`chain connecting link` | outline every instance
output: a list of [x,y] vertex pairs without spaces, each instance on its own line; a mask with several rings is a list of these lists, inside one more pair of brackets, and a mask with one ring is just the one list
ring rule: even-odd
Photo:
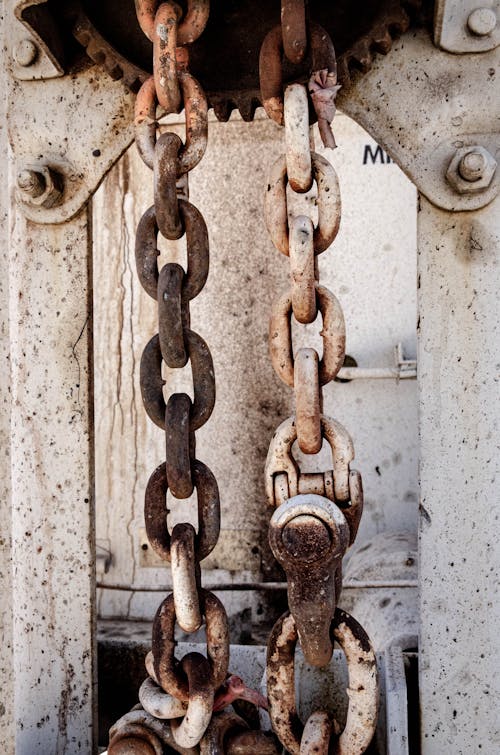
[[[372,738],[377,718],[377,673],[375,657],[367,636],[354,619],[336,608],[342,585],[342,558],[356,536],[363,507],[361,474],[349,467],[355,455],[351,438],[340,423],[322,414],[322,387],[334,380],[345,359],[345,324],[340,302],[317,279],[316,256],[326,250],[338,234],[341,212],[339,182],[333,166],[322,156],[312,151],[308,125],[312,122],[307,86],[297,83],[287,86],[283,94],[282,55],[295,62],[303,58],[305,48],[309,48],[313,67],[309,88],[324,145],[336,146],[329,126],[335,112],[333,101],[337,90],[335,53],[329,36],[318,26],[302,20],[303,3],[282,0],[282,26],[272,30],[263,41],[260,59],[261,93],[268,116],[285,127],[285,153],[271,168],[265,199],[265,220],[273,245],[290,260],[290,287],[273,306],[269,330],[270,358],[277,375],[294,390],[296,414],[280,424],[272,440],[266,461],[265,479],[267,499],[275,509],[270,522],[269,543],[276,558],[287,574],[290,613],[275,624],[268,646],[267,676],[270,717],[275,731],[284,747],[293,755],[330,752],[362,755]],[[315,711],[304,727],[295,711],[294,650],[299,638],[306,662],[323,668],[331,660],[334,638],[345,651],[349,672],[349,713],[344,727],[323,711]],[[292,314],[299,324],[315,323],[319,313],[322,319],[323,352],[321,358],[314,348],[294,348],[292,336]],[[324,439],[331,446],[333,468],[303,475],[291,451],[296,440],[302,452],[312,456],[321,450]],[[290,212],[286,191],[305,193],[317,184],[317,226],[310,217]],[[306,29],[305,42],[300,32]]]

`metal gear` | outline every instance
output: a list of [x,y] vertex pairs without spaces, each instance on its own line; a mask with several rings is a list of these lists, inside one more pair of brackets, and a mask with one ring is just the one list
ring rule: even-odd
[[[206,90],[209,103],[219,120],[226,121],[236,108],[245,121],[251,121],[257,107],[261,104],[258,76],[258,55],[261,42],[268,31],[279,22],[279,5],[265,0],[212,0],[210,20],[201,38],[191,45],[190,69]],[[41,6],[37,3],[22,2],[22,20],[40,36],[40,30],[36,28],[41,13],[30,14],[30,7],[45,8],[44,20],[50,13],[55,28],[59,27],[66,49],[65,70],[71,70],[78,58],[74,40],[80,45],[80,67],[82,47],[91,60],[106,70],[113,79],[121,79],[130,90],[136,92],[150,72],[151,51],[149,42],[141,32],[136,20],[133,0],[71,0],[65,3],[51,2]],[[433,3],[427,0],[340,0],[335,4],[317,0],[309,0],[309,13],[332,37],[337,52],[338,80],[347,89],[352,76],[369,70],[376,53],[388,54],[393,40],[413,25],[419,25],[431,15]],[[302,66],[293,66],[284,61],[284,81],[306,79],[307,59]]]

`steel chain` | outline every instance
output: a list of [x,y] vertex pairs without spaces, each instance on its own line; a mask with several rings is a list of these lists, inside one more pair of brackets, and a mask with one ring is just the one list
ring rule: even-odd
[[[271,442],[265,469],[266,497],[275,510],[270,523],[269,540],[272,551],[287,575],[290,612],[275,624],[268,646],[267,672],[270,718],[281,743],[293,755],[334,752],[352,755],[363,753],[373,737],[377,716],[377,671],[375,657],[367,636],[354,619],[337,608],[342,582],[342,557],[355,539],[363,507],[361,474],[349,467],[355,453],[351,438],[340,423],[322,414],[322,387],[334,379],[345,359],[345,324],[340,302],[317,280],[316,256],[326,250],[338,234],[341,212],[339,184],[335,170],[324,157],[312,151],[308,125],[312,122],[307,86],[297,83],[287,86],[283,94],[282,58],[284,53],[293,63],[303,58],[305,48],[310,47],[313,69],[309,89],[325,146],[336,146],[329,127],[335,111],[333,100],[337,90],[335,51],[327,34],[316,25],[304,22],[304,3],[282,0],[282,24],[267,35],[260,51],[261,98],[269,117],[285,127],[285,153],[271,168],[265,199],[265,221],[272,241],[277,250],[289,257],[291,286],[273,305],[269,331],[270,356],[274,369],[284,383],[294,388],[296,413],[280,425]],[[346,724],[342,727],[324,711],[314,711],[304,727],[295,710],[294,651],[299,638],[306,662],[319,667],[327,665],[333,653],[333,641],[337,640],[345,652],[349,673],[349,706]],[[325,439],[332,450],[333,469],[303,475],[291,451],[296,439],[303,454],[318,454]],[[292,314],[298,323],[312,324],[321,313],[323,354],[304,346],[295,351],[292,336]],[[316,183],[318,220],[315,228],[312,218],[290,212],[286,191],[305,193]]]
[[[145,520],[148,539],[157,556],[171,563],[173,591],[161,604],[153,621],[152,656],[146,663],[149,676],[138,693],[143,710],[126,723],[150,731],[149,738],[142,736],[155,749],[161,742],[180,752],[191,752],[201,740],[212,718],[215,695],[228,675],[229,641],[227,615],[217,596],[200,588],[200,561],[214,549],[220,531],[220,506],[217,482],[208,467],[196,458],[195,433],[210,417],[215,401],[215,383],[212,356],[203,338],[191,329],[189,302],[201,292],[208,277],[209,247],[206,225],[199,210],[179,193],[186,193],[186,175],[201,160],[207,145],[207,101],[201,86],[188,71],[188,50],[178,46],[188,44],[201,34],[208,18],[209,0],[189,0],[185,17],[176,2],[136,1],[138,19],[143,30],[153,43],[153,76],[144,83],[137,97],[135,119],[137,147],[144,163],[153,170],[154,203],[140,219],[136,240],[137,275],[145,291],[158,303],[158,333],[147,343],[141,359],[140,382],[143,402],[150,419],[165,431],[166,459],[151,475],[145,492]],[[170,535],[167,520],[167,494],[169,490],[178,499],[186,499],[196,490],[198,505],[198,533],[189,522],[176,524]],[[174,657],[176,622],[186,632],[193,633],[206,619],[207,657],[193,652],[178,660]],[[164,401],[162,368],[181,369],[190,361],[194,392],[193,400],[185,393],[175,393]],[[158,234],[171,240],[186,236],[187,270],[170,261],[158,269],[159,250],[157,242]],[[158,112],[177,113],[183,106],[186,122],[186,144],[173,132],[159,133]],[[114,727],[113,737],[123,738],[123,727]]]

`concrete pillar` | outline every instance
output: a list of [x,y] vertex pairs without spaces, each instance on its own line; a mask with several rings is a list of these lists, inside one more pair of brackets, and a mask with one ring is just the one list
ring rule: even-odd
[[499,710],[498,577],[500,570],[500,552],[498,545],[499,496],[494,477],[498,470],[498,404],[499,322],[497,297],[500,281],[498,261],[500,198],[478,212],[451,214],[440,210],[421,197],[418,227],[419,251],[419,337],[418,360],[420,418],[420,592],[421,633],[420,652],[420,698],[423,755],[479,753],[490,755],[500,752]]
[[12,598],[7,592],[6,601],[12,600],[13,618],[14,717],[16,722],[15,755],[91,753],[94,745],[95,668],[94,635],[94,564],[93,461],[91,365],[92,350],[89,265],[91,229],[87,207],[71,221],[57,226],[32,224],[16,207],[11,220],[9,294],[11,369],[12,588]]
[[[0,699],[0,740],[5,755],[14,755],[12,638],[11,567],[10,557],[11,547],[10,512],[10,453],[9,436],[10,432],[9,327],[8,296],[9,277],[8,247],[9,203],[8,183],[5,177],[0,183],[0,365],[0,436],[1,440],[0,463],[0,594]],[[8,144],[6,128],[6,75],[4,67],[0,65],[0,154],[5,157],[8,153]],[[3,48],[3,22],[2,8],[0,5],[0,44]]]

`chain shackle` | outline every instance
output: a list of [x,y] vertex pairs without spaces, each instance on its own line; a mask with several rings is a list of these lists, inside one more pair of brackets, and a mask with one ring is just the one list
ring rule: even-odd
[[[297,437],[296,417],[292,416],[284,421],[278,428],[272,438],[265,465],[265,488],[268,501],[271,506],[278,505],[275,501],[275,477],[283,473],[286,477],[287,494],[286,499],[296,496],[299,492],[300,470],[292,454],[292,447]],[[354,449],[351,437],[343,426],[337,421],[323,415],[321,418],[322,434],[329,444],[332,452],[334,499],[338,504],[346,504],[351,500],[350,481],[350,464],[354,458]]]
[[[346,612],[337,607],[330,629],[331,642],[337,641],[346,658],[348,675],[348,708],[346,722],[338,738],[333,743],[332,751],[339,755],[362,755],[370,743],[376,728],[378,709],[378,673],[375,653],[366,633],[359,623]],[[304,727],[298,715],[295,699],[295,650],[298,638],[297,628],[292,615],[285,614],[275,624],[269,639],[266,669],[269,712],[274,730],[284,747],[293,755],[301,755],[301,743]]]
[[304,656],[310,665],[322,667],[328,663],[334,649],[329,633],[341,587],[342,559],[348,547],[350,537],[348,524],[340,508],[326,498],[315,495],[297,495],[276,509],[270,522],[269,533],[269,542],[274,555],[286,573],[288,584],[288,603],[296,624]]
[[[319,154],[313,152],[311,156],[313,175],[317,185],[318,226],[314,229],[313,240],[314,250],[316,255],[326,250],[335,239],[340,225],[341,207],[340,193],[337,173],[329,162]],[[286,191],[287,181],[287,169],[285,156],[280,156],[271,168],[265,196],[264,211],[266,226],[274,246],[285,255],[289,254],[289,238],[288,211]]]

